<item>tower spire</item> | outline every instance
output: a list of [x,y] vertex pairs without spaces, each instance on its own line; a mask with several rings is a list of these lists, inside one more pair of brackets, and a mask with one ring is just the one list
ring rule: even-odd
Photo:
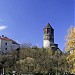
[[50,23],[48,23],[45,28],[51,28],[51,27]]

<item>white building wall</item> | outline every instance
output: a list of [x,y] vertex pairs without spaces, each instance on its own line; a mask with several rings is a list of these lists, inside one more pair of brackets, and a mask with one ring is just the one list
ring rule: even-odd
[[15,50],[21,46],[17,44],[12,44],[12,49]]
[[1,38],[0,40],[0,52],[1,50]]
[[44,40],[43,43],[43,47],[46,48],[50,48],[53,44],[54,46],[54,43],[48,40]]
[[[1,43],[1,49],[4,53],[5,52],[12,50],[12,41],[10,41],[2,40]],[[7,44],[8,45],[5,44],[6,42]],[[7,49],[6,50],[6,48],[7,48]]]
[[[4,40],[0,39],[0,50],[1,52],[5,52],[5,53],[12,50],[15,50],[21,46],[17,44],[12,44],[12,41],[11,40],[7,41],[9,40]],[[7,46],[6,44],[7,42]]]
[[43,47],[46,48],[50,48],[50,41],[48,40],[44,40],[43,43]]

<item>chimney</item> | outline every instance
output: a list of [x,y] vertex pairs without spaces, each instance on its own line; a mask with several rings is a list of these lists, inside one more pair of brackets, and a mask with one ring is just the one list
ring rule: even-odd
[[1,36],[4,37],[4,35]]

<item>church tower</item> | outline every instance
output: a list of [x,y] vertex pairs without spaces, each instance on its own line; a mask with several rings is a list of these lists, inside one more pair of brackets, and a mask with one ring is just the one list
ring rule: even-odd
[[48,23],[44,29],[43,28],[44,33],[43,40],[43,47],[46,48],[52,48],[50,47],[54,45],[54,30],[49,23]]

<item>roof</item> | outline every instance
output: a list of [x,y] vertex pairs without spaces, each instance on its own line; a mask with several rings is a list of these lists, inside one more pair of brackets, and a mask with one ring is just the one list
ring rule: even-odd
[[0,37],[1,40],[12,41],[12,44],[18,44],[19,45],[17,42],[7,37]]
[[51,26],[49,22],[44,29],[45,29],[49,28],[50,30],[50,28],[54,30]]
[[14,44],[21,45],[16,42],[16,41],[12,40],[12,43]]
[[6,37],[0,37],[1,40],[11,41],[12,40]]
[[48,23],[45,28],[51,28],[51,25]]

